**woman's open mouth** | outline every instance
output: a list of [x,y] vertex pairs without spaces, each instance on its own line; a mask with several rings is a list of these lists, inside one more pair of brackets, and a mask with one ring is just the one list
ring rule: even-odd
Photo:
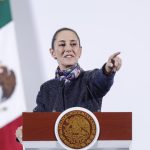
[[64,58],[71,58],[75,56],[72,55],[65,55]]

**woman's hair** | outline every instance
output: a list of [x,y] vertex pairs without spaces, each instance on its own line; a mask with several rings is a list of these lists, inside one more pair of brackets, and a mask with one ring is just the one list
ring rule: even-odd
[[56,39],[56,35],[57,36],[59,32],[66,30],[71,31],[74,33],[75,33],[75,34],[77,37],[79,41],[79,45],[81,48],[80,39],[76,31],[72,30],[74,29],[63,27],[65,28],[61,28],[56,31],[53,36],[51,44],[51,48],[54,49],[54,43]]

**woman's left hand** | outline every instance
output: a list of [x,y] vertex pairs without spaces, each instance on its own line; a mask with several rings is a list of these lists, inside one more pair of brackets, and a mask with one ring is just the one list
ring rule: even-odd
[[109,58],[107,62],[106,61],[105,69],[108,74],[112,72],[112,71],[116,72],[117,71],[121,68],[122,62],[121,58],[117,56],[121,53],[119,52],[115,52],[117,53],[112,54]]

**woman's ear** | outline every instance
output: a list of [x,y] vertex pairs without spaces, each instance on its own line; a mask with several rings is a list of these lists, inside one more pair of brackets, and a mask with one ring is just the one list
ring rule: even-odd
[[82,52],[82,48],[81,45],[79,51],[80,49],[79,59],[81,56]]
[[49,50],[51,55],[54,59],[57,59],[56,54],[54,49],[50,48]]

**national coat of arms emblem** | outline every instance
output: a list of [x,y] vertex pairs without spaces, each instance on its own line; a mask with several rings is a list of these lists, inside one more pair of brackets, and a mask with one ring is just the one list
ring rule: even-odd
[[61,113],[56,122],[55,127],[55,134],[58,141],[64,148],[71,150],[76,150],[74,149],[83,150],[88,149],[93,146],[95,142],[96,142],[99,135],[99,123],[97,119],[93,113],[86,109],[81,107],[74,107],[69,109],[68,109],[62,113]]

